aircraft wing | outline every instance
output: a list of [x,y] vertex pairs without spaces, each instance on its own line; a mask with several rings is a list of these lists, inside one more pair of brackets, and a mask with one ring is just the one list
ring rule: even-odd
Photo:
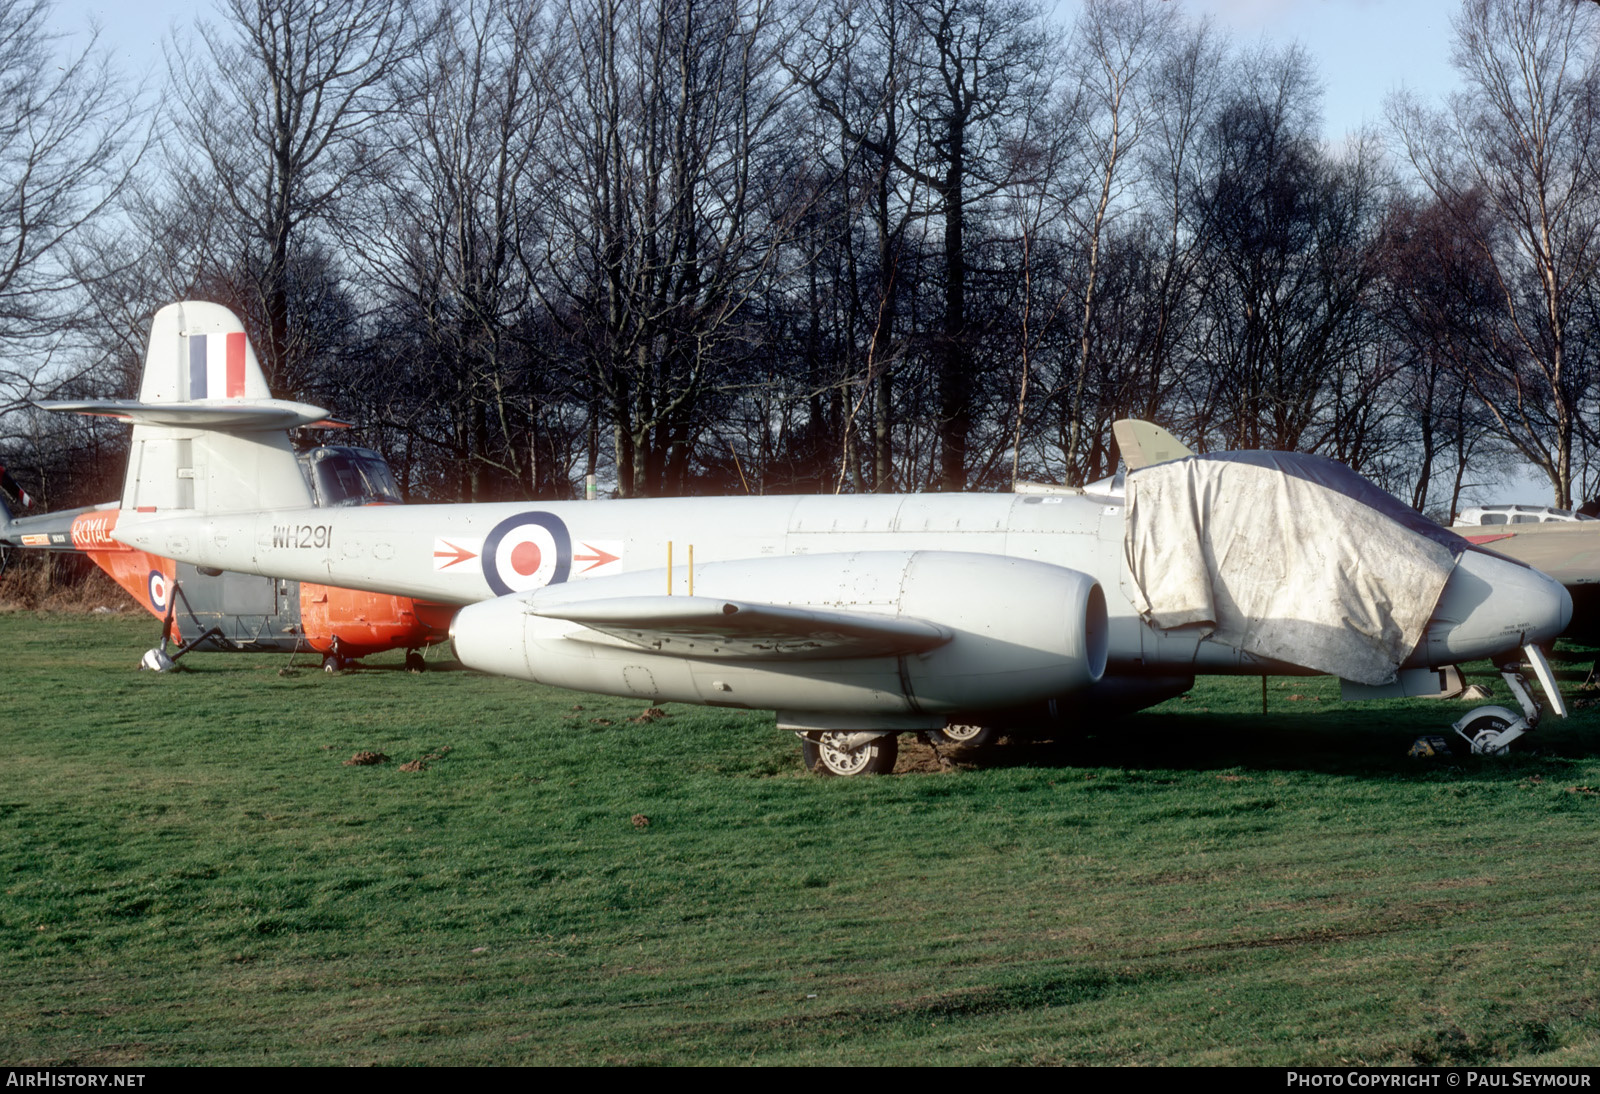
[[1451,529],[1474,544],[1532,566],[1568,586],[1600,583],[1600,524],[1589,522],[1552,522],[1536,524],[1510,525],[1458,526]]
[[806,660],[878,657],[923,652],[948,642],[954,634],[943,626],[919,619],[861,613],[820,610],[707,597],[661,595],[616,597],[528,607],[531,614],[578,623],[596,633],[568,635],[569,639],[598,641],[611,646],[601,635],[649,650],[681,656],[731,660]]

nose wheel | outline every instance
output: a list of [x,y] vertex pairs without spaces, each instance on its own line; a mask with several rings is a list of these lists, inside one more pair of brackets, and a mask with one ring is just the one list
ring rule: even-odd
[[1468,743],[1471,753],[1478,755],[1505,755],[1509,750],[1510,743],[1531,728],[1525,720],[1504,707],[1478,707],[1451,728]]

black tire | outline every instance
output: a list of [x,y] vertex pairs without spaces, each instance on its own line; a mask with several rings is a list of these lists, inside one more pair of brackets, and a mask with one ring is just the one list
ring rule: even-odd
[[343,660],[336,654],[329,653],[323,658],[322,665],[324,673],[334,674],[339,672],[344,666]]
[[847,751],[832,746],[831,742],[845,734],[829,732],[806,734],[802,739],[802,756],[805,767],[816,774],[837,777],[852,777],[871,774],[891,774],[898,757],[898,737],[893,734],[882,735],[853,751]]
[[412,673],[421,673],[425,671],[426,663],[422,655],[419,651],[413,650],[406,653],[405,660],[405,671]]
[[1504,718],[1496,715],[1484,715],[1470,720],[1460,732],[1467,740],[1469,754],[1484,755],[1502,755],[1509,751],[1509,745],[1493,752],[1477,753],[1472,745],[1480,735],[1490,732],[1497,733],[1507,728],[1511,723]]
[[986,747],[996,742],[999,736],[998,732],[993,726],[968,723],[953,723],[933,733],[936,744],[964,748],[977,749]]

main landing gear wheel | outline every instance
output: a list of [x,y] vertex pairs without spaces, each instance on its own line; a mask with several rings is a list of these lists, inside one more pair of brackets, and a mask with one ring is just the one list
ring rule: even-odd
[[323,658],[322,665],[323,671],[330,674],[339,673],[344,667],[345,663],[342,658],[336,654],[330,653]]
[[974,749],[988,746],[997,740],[998,734],[992,726],[985,725],[952,723],[933,733],[936,743]]
[[842,747],[842,743],[854,734],[838,732],[816,732],[802,736],[802,756],[805,767],[818,774],[845,777],[869,774],[888,774],[893,771],[898,755],[898,738],[893,734],[879,735],[853,749]]
[[405,656],[405,670],[410,673],[421,673],[425,671],[426,663],[420,651],[413,650],[407,652]]

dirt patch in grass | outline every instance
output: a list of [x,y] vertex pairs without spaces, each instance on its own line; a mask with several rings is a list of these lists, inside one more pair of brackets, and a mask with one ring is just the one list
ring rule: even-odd
[[445,755],[452,751],[452,747],[447,745],[436,750],[425,754],[417,759],[401,764],[399,770],[403,772],[412,773],[419,772],[427,769],[429,765],[443,759]]
[[895,769],[895,775],[914,773],[927,774],[953,770],[960,766],[961,750],[953,746],[942,746],[936,751],[918,736],[902,735],[900,739],[899,754]]

